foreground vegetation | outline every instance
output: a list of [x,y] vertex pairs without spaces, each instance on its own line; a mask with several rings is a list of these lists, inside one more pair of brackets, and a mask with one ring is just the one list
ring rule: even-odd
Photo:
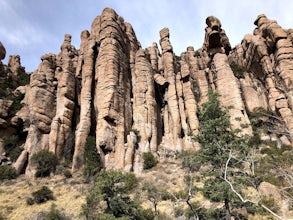
[[[95,137],[89,137],[86,144],[85,161],[85,166],[82,173],[72,175],[68,169],[64,169],[63,175],[56,175],[52,179],[48,177],[55,170],[57,165],[54,156],[47,151],[41,151],[31,158],[37,168],[38,178],[34,180],[27,180],[24,176],[22,181],[10,180],[15,177],[13,170],[7,170],[7,174],[0,186],[1,197],[0,218],[19,219],[19,214],[31,209],[30,217],[37,215],[42,215],[44,219],[167,219],[281,219],[283,214],[281,210],[282,201],[286,201],[288,214],[293,210],[292,170],[293,160],[293,151],[291,146],[280,145],[271,141],[262,141],[260,133],[270,124],[254,120],[255,125],[261,123],[265,126],[254,126],[254,136],[240,136],[241,130],[231,131],[230,126],[230,120],[227,111],[221,108],[217,94],[209,92],[209,101],[202,105],[199,116],[201,127],[200,134],[192,139],[201,144],[200,150],[193,152],[186,152],[176,153],[176,158],[169,158],[164,162],[160,162],[150,153],[143,154],[144,162],[143,166],[144,170],[143,174],[136,176],[134,174],[111,170],[106,171],[101,168],[99,157],[95,147]],[[275,196],[266,195],[259,192],[259,186],[265,182],[279,188],[281,200]],[[269,114],[258,110],[257,114]],[[22,185],[18,189],[17,185]]]

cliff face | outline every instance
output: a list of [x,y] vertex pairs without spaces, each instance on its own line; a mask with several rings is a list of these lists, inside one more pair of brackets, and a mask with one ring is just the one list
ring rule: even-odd
[[[26,135],[22,153],[13,165],[19,173],[23,171],[32,176],[35,171],[29,160],[34,153],[42,149],[47,149],[55,153],[61,163],[69,156],[72,160],[72,170],[76,171],[82,168],[84,163],[83,158],[86,140],[89,135],[96,137],[96,145],[104,167],[138,172],[142,170],[142,152],[151,152],[161,156],[169,151],[195,150],[200,146],[191,140],[191,135],[197,135],[200,129],[200,124],[197,117],[198,109],[207,99],[208,90],[212,90],[220,94],[220,100],[223,107],[227,107],[231,116],[232,129],[242,128],[242,134],[252,135],[252,128],[248,114],[259,108],[272,111],[285,123],[286,131],[270,137],[293,143],[293,96],[292,83],[293,59],[292,31],[283,30],[278,24],[262,15],[254,22],[257,26],[254,35],[246,35],[241,43],[231,50],[231,46],[219,20],[212,16],[207,18],[206,36],[202,48],[195,51],[191,46],[179,57],[175,55],[169,38],[169,31],[166,27],[160,31],[160,49],[156,43],[145,49],[141,47],[130,24],[126,23],[114,10],[107,8],[92,23],[91,31],[84,30],[81,34],[81,43],[78,51],[71,43],[71,35],[66,35],[59,54],[47,54],[41,57],[42,62],[30,78],[30,83],[26,90],[22,109],[15,114],[19,122],[13,124]],[[13,121],[7,114],[12,103],[3,99],[0,103],[0,121]],[[231,67],[231,62],[243,67],[240,77]],[[5,57],[5,48],[0,44],[0,58]],[[3,135],[5,127],[1,126],[0,131]]]

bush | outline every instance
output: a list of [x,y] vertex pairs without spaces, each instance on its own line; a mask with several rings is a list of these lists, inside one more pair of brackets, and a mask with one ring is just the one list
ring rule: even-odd
[[62,213],[62,211],[58,209],[57,208],[56,204],[53,203],[50,208],[50,210],[46,215],[45,220],[64,220],[68,219],[64,213]]
[[261,200],[261,204],[265,205],[267,207],[273,211],[273,212],[278,213],[279,209],[280,209],[278,205],[272,196],[262,196]]
[[63,175],[67,178],[71,178],[72,176],[72,172],[71,174],[70,170],[66,169],[65,171],[64,169]]
[[29,199],[28,197],[27,202],[27,204],[30,205],[29,203],[30,203],[34,204],[31,202],[33,202],[38,204],[47,202],[49,200],[54,200],[53,192],[46,186],[43,186],[41,189],[36,191],[32,193],[33,198]]
[[174,214],[176,218],[183,216],[185,214],[184,209],[184,207],[182,206],[178,206],[178,205],[174,207]]
[[33,205],[35,203],[33,198],[30,197],[26,199],[26,204],[29,205]]
[[145,152],[145,154],[144,152],[142,156],[143,158],[143,169],[150,169],[154,167],[155,165],[156,167],[157,162],[156,158],[154,156],[151,152]]
[[15,162],[19,156],[22,151],[22,150],[18,145],[19,140],[18,136],[14,135],[12,135],[12,136],[4,138],[4,148],[7,155],[11,160],[13,162]]
[[98,175],[96,179],[94,188],[90,192],[86,199],[86,203],[83,207],[83,213],[87,219],[113,219],[117,218],[130,219],[148,219],[142,217],[142,209],[139,204],[136,200],[132,200],[129,195],[134,190],[138,183],[138,181],[134,174],[130,173],[123,173],[120,171],[111,170],[107,171],[102,170]]
[[230,63],[230,66],[235,76],[235,77],[239,78],[243,78],[244,77],[244,73],[245,71],[244,67],[240,66],[240,65],[233,61]]
[[50,175],[50,173],[55,171],[58,161],[56,155],[51,152],[47,150],[42,150],[38,152],[31,157],[31,162],[38,167],[35,175],[35,177],[45,177]]
[[96,146],[96,141],[95,137],[91,136],[88,136],[86,142],[85,146],[84,159],[84,164],[83,175],[86,180],[90,179],[90,178],[95,176],[98,174],[102,167],[101,164],[101,160],[99,154],[97,153]]
[[24,98],[25,95],[21,93],[17,94],[19,95],[15,95],[12,97],[13,103],[11,107],[12,113],[13,114],[14,114],[18,111],[23,107],[23,104],[21,102]]
[[8,179],[12,179],[16,178],[17,174],[16,176],[16,171],[14,167],[7,165],[3,165],[1,166],[0,167],[0,180]]

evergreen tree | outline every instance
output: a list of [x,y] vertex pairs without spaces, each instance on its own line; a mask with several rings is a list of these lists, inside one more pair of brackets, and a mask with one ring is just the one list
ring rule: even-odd
[[[230,118],[228,112],[221,107],[218,94],[209,91],[208,95],[209,99],[206,103],[204,103],[199,114],[200,125],[200,132],[198,136],[194,137],[194,140],[199,142],[201,146],[200,150],[194,154],[188,155],[184,158],[183,166],[187,167],[192,171],[197,170],[202,166],[209,166],[210,168],[204,175],[206,176],[202,190],[206,197],[215,202],[223,202],[226,213],[226,219],[230,219],[231,215],[231,205],[235,204],[240,201],[231,191],[230,187],[224,178],[226,170],[226,163],[229,158],[229,167],[235,168],[234,171],[240,168],[244,165],[237,159],[245,157],[248,152],[247,138],[239,136],[237,132],[231,129]],[[233,154],[233,158],[228,157]]]

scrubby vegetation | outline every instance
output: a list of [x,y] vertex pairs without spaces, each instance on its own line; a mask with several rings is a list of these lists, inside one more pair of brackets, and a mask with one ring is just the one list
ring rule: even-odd
[[231,61],[230,64],[230,66],[234,74],[238,79],[240,78],[244,78],[244,76],[245,68],[238,64],[234,61]]
[[42,188],[32,193],[32,197],[27,198],[26,202],[28,206],[29,205],[33,205],[35,203],[37,204],[44,203],[50,200],[54,200],[53,192],[46,186],[43,186]]
[[[264,214],[263,212],[276,214],[278,210],[272,205],[272,201],[263,197],[259,197],[256,202],[250,201],[245,194],[245,190],[250,187],[256,190],[262,181],[267,181],[277,185],[288,186],[288,184],[280,183],[283,179],[275,172],[277,167],[288,167],[292,166],[292,159],[291,150],[282,148],[270,147],[262,148],[262,142],[256,128],[253,137],[241,136],[239,131],[234,131],[230,129],[230,125],[229,116],[226,110],[221,108],[217,93],[209,92],[209,101],[203,105],[199,115],[201,130],[198,136],[193,139],[201,144],[200,151],[183,154],[183,166],[189,169],[190,174],[187,180],[187,188],[184,190],[190,193],[190,198],[197,192],[201,192],[204,196],[212,202],[223,204],[223,210],[218,209],[213,212],[217,217],[212,217],[209,209],[209,214],[205,211],[201,212],[202,209],[194,208],[191,202],[188,203],[189,211],[188,216],[198,217],[201,216],[205,219],[213,218],[218,219],[227,218],[248,219],[236,210],[245,208],[248,214]],[[195,177],[201,179],[203,186],[199,187],[194,186],[194,181]]]
[[150,152],[144,152],[142,156],[143,160],[143,169],[145,169],[145,170],[153,168],[155,165],[156,167],[157,161],[154,155]]
[[9,165],[1,165],[0,168],[0,180],[11,179],[17,178],[16,177],[16,172],[15,168]]
[[130,193],[137,187],[138,181],[134,174],[130,173],[123,173],[120,171],[108,170],[110,171],[102,171],[98,174],[96,179],[94,188],[90,192],[86,199],[86,203],[83,207],[83,215],[88,219],[138,219],[153,219],[150,215],[144,212],[138,201],[130,197]]
[[96,141],[95,137],[91,136],[88,136],[86,142],[85,146],[84,159],[84,164],[83,175],[86,180],[88,180],[93,177],[96,176],[101,169],[102,168],[101,164],[101,160],[96,148]]
[[19,140],[18,136],[14,135],[12,135],[12,136],[4,138],[4,147],[6,154],[10,159],[13,162],[15,162],[19,156],[22,151],[22,148],[18,146],[19,142]]
[[63,171],[63,175],[67,178],[71,178],[72,176],[72,174],[70,170],[66,169]]
[[36,166],[36,170],[35,177],[45,177],[50,175],[56,168],[56,166],[58,162],[57,158],[55,154],[47,150],[42,150],[32,155],[31,160],[32,164]]
[[45,220],[68,220],[71,218],[68,218],[64,212],[64,211],[58,209],[56,204],[53,203],[50,208],[49,212],[47,214],[46,212]]

